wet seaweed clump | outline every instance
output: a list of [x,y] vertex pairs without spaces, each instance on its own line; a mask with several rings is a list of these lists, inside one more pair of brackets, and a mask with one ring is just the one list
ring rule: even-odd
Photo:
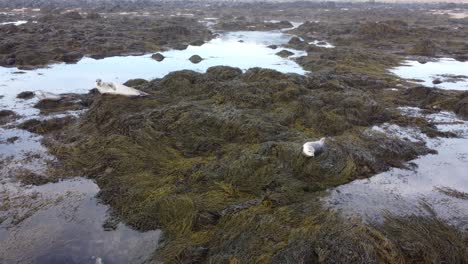
[[26,100],[32,99],[35,95],[34,92],[29,91],[26,91],[19,93],[16,98]]
[[0,125],[2,125],[10,122],[14,120],[18,117],[16,113],[14,111],[8,110],[0,110]]
[[51,133],[51,132],[60,130],[75,119],[75,117],[71,116],[65,116],[67,117],[59,118],[54,118],[43,120],[35,119],[31,119],[24,122],[18,125],[18,128],[26,130],[33,133],[40,134],[46,134]]
[[279,52],[275,54],[283,58],[286,58],[291,56],[295,54],[294,53],[290,51],[286,50],[282,50]]
[[[356,89],[330,85],[318,87],[312,78],[293,74],[284,74],[271,70],[255,68],[243,73],[240,69],[228,67],[212,67],[204,74],[188,71],[174,72],[161,79],[139,84],[139,89],[151,94],[146,97],[98,96],[84,115],[70,122],[56,120],[45,127],[40,121],[29,126],[38,131],[50,131],[46,144],[51,152],[60,160],[66,171],[95,178],[101,189],[101,198],[112,206],[116,213],[127,223],[142,230],[163,228],[167,240],[157,256],[170,263],[193,262],[223,263],[236,260],[242,262],[271,262],[279,252],[293,242],[290,234],[301,234],[306,231],[318,235],[324,223],[320,217],[327,212],[314,202],[321,191],[393,167],[405,167],[404,162],[429,151],[424,145],[400,140],[381,133],[368,133],[368,126],[390,121],[398,116],[386,108],[379,96]],[[326,152],[312,160],[301,155],[302,143],[316,139],[328,137]],[[312,253],[311,258],[317,260],[317,255]],[[379,247],[369,242],[369,247]],[[362,247],[359,254],[366,254]]]

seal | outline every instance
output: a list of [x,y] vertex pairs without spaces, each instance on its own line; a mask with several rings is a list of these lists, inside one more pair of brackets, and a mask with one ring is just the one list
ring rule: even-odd
[[306,157],[314,157],[319,155],[324,151],[325,145],[325,138],[321,138],[319,141],[315,141],[307,142],[303,145],[302,152]]

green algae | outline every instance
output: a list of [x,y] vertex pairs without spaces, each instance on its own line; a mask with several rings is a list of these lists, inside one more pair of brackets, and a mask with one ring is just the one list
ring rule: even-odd
[[[365,132],[367,126],[393,120],[399,116],[389,113],[383,105],[392,105],[378,96],[356,90],[315,86],[308,77],[282,74],[271,70],[253,69],[239,75],[237,69],[223,67],[210,69],[206,75],[187,71],[173,73],[162,79],[138,83],[138,87],[151,95],[143,98],[129,98],[118,96],[96,96],[88,112],[75,122],[70,123],[46,142],[49,150],[60,159],[66,171],[95,178],[101,189],[100,197],[127,223],[141,230],[162,228],[166,235],[165,243],[155,257],[170,263],[205,262],[212,263],[243,263],[248,262],[269,263],[282,258],[277,255],[293,243],[306,243],[294,235],[305,228],[324,243],[328,243],[320,232],[328,232],[320,214],[335,219],[331,213],[321,207],[317,199],[320,192],[329,188],[394,167],[403,167],[404,162],[430,151],[422,145],[405,142],[379,134]],[[310,159],[301,155],[302,142],[328,135],[326,152],[316,158]],[[356,252],[357,256],[376,249],[378,242],[367,237],[368,243]],[[334,254],[321,251],[311,259],[326,259]],[[345,228],[346,224],[336,220],[331,228]],[[224,80],[213,77],[212,72],[223,72]],[[352,257],[349,262],[358,262],[359,258]],[[309,223],[315,218],[321,218],[313,224]],[[364,232],[363,237],[371,236]]]

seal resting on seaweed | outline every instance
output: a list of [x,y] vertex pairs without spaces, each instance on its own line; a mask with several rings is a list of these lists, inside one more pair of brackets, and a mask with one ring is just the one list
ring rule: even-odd
[[135,89],[121,84],[117,84],[109,82],[102,82],[102,80],[97,78],[96,83],[96,87],[98,91],[102,94],[113,94],[127,96],[147,96],[148,94],[144,92]]
[[319,141],[315,141],[307,142],[303,145],[302,152],[305,156],[309,157],[313,157],[317,156],[323,152],[324,151],[325,143],[325,138],[321,138]]

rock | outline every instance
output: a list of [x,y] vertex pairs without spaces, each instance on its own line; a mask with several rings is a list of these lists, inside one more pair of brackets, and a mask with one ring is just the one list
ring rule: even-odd
[[129,80],[123,84],[126,86],[132,87],[134,88],[139,86],[144,85],[148,83],[148,81],[144,79],[131,79],[133,80]]
[[299,45],[303,43],[303,41],[298,37],[293,37],[289,40],[288,44],[293,45]]
[[159,62],[164,60],[166,58],[160,53],[156,53],[152,55],[151,58]]
[[194,55],[189,58],[189,59],[192,63],[196,64],[201,62],[203,59],[198,55]]
[[45,120],[31,119],[24,122],[18,125],[18,128],[26,130],[32,133],[40,134],[44,134],[52,132],[60,129],[74,121],[76,118],[72,116],[65,116],[67,117],[59,118],[54,118]]
[[186,44],[178,44],[180,43],[176,44],[173,46],[173,49],[178,50],[183,50],[187,49],[188,45]]
[[18,117],[16,113],[14,111],[8,110],[0,110],[0,125],[3,125],[12,121]]
[[464,62],[468,60],[468,55],[458,55],[456,56],[455,57],[455,58],[457,61]]
[[283,58],[286,58],[290,56],[294,55],[294,53],[287,50],[283,50],[275,54]]
[[202,46],[205,42],[202,40],[196,40],[194,41],[193,41],[189,44],[192,46]]
[[27,100],[31,99],[35,96],[34,92],[30,91],[25,91],[20,93],[19,93],[16,98],[21,99]]
[[455,104],[454,109],[455,113],[461,116],[466,119],[468,118],[468,92],[465,92],[464,95],[465,97],[463,98]]
[[70,11],[72,12],[69,12],[62,14],[62,17],[66,19],[79,20],[83,19],[83,17],[79,14],[81,13],[74,11]]
[[84,55],[78,52],[69,52],[65,54],[64,53],[62,61],[63,60],[66,63],[75,63],[79,61]]
[[270,45],[266,47],[268,47],[268,48],[272,49],[276,49],[279,47],[276,45]]
[[19,141],[19,137],[17,136],[13,136],[15,137],[11,137],[7,139],[7,143],[12,144],[16,142],[18,139]]
[[96,19],[100,19],[101,17],[99,13],[93,12],[91,12],[87,14],[86,18],[88,19],[92,19],[92,20]]
[[15,112],[10,110],[0,110],[0,118],[10,117],[11,116],[15,115]]
[[431,82],[434,84],[440,84],[443,82],[438,78],[436,79],[435,79]]

